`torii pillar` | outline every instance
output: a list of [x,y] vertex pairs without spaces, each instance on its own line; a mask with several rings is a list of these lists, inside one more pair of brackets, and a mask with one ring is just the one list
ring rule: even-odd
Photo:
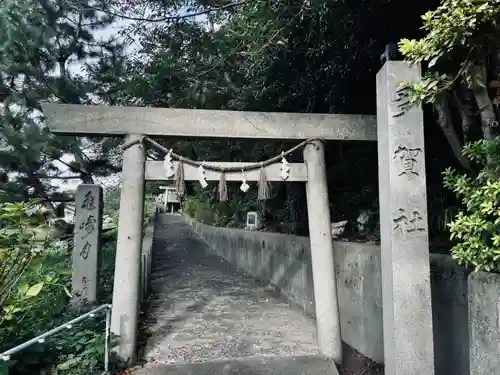
[[141,135],[132,134],[126,137],[125,144],[132,144],[123,151],[122,181],[119,214],[119,221],[114,278],[111,331],[120,337],[120,344],[118,348],[118,353],[121,359],[128,363],[135,362],[137,338],[138,320],[141,290],[141,257],[143,230],[143,219],[146,151],[141,141]]
[[339,365],[342,360],[342,347],[339,306],[338,301],[333,246],[331,232],[331,222],[326,173],[326,168],[323,141],[314,141],[304,147],[304,159],[307,169],[306,191],[312,266],[313,272],[313,282],[318,342],[322,354],[333,359]]

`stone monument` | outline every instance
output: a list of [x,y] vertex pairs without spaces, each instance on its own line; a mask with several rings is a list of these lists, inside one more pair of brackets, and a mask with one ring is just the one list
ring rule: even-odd
[[261,229],[261,218],[259,213],[254,211],[248,211],[246,217],[246,222],[245,229],[252,230],[257,230]]
[[75,198],[75,227],[74,244],[72,260],[72,284],[73,302],[79,304],[87,302],[92,303],[96,301],[100,258],[103,200],[102,189],[99,185],[87,184],[82,184],[77,187]]

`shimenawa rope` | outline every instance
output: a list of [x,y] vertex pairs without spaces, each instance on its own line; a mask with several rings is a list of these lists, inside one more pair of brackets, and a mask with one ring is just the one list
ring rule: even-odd
[[146,142],[160,150],[171,155],[171,157],[179,162],[175,178],[175,182],[177,193],[182,197],[185,193],[185,187],[183,163],[197,167],[201,166],[205,169],[221,173],[218,190],[218,193],[220,201],[227,201],[228,197],[227,190],[226,173],[251,171],[260,168],[260,176],[258,184],[258,200],[264,200],[268,199],[270,195],[270,191],[265,171],[265,167],[275,163],[279,160],[315,141],[325,141],[320,138],[312,138],[305,140],[293,147],[271,158],[264,161],[251,164],[241,167],[223,167],[216,165],[207,164],[203,162],[192,160],[176,153],[160,144],[147,136],[144,136],[139,139],[126,143],[122,146],[122,150],[125,150],[133,145]]

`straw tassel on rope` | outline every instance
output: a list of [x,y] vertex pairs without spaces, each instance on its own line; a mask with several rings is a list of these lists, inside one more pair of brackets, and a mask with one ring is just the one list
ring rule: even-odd
[[262,164],[261,166],[260,171],[260,176],[258,184],[258,200],[265,200],[269,199],[270,195],[269,186],[266,175],[265,168]]
[[220,178],[218,188],[219,201],[224,202],[228,200],[228,193],[226,177],[226,174],[223,170],[220,174]]
[[185,186],[184,169],[183,162],[179,160],[175,177],[175,184],[177,193],[179,197],[183,197],[185,194]]

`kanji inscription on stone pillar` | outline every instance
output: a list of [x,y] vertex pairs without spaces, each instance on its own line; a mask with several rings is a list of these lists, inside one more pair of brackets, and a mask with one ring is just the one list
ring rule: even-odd
[[72,276],[72,287],[73,301],[78,304],[95,302],[97,298],[97,291],[101,242],[102,215],[103,203],[102,189],[99,185],[89,184],[82,184],[77,187],[75,198],[74,243],[73,253]]

